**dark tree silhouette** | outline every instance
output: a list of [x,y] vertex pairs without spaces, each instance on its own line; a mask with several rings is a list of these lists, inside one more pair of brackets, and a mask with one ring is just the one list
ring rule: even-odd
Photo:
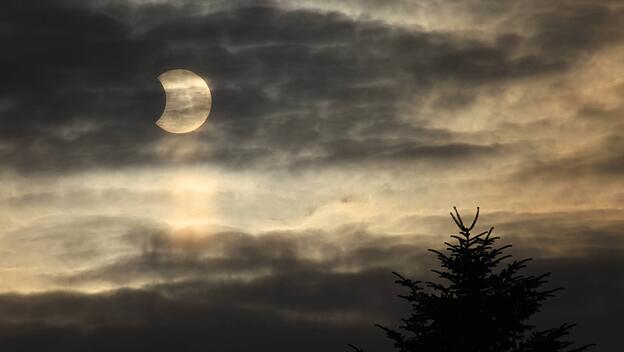
[[[476,235],[471,234],[479,215],[479,208],[470,226],[466,227],[455,206],[455,214],[450,213],[459,230],[459,234],[451,236],[454,243],[445,242],[447,251],[428,250],[436,254],[443,270],[432,270],[441,279],[441,283],[413,281],[395,273],[398,278],[397,283],[410,291],[407,295],[400,296],[411,304],[412,311],[409,317],[402,319],[403,323],[398,330],[379,325],[394,342],[394,346],[401,352],[551,352],[559,351],[576,352],[587,350],[592,344],[570,349],[573,343],[564,339],[574,324],[564,324],[555,328],[538,331],[528,321],[530,317],[539,311],[543,301],[561,289],[541,289],[550,273],[537,276],[520,274],[531,258],[502,263],[512,256],[504,253],[510,245],[495,247],[495,242],[500,238],[491,236],[493,229]],[[363,351],[352,345],[348,345],[357,351]]]

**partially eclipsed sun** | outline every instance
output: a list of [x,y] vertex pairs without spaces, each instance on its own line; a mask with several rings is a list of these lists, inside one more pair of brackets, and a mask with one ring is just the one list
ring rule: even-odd
[[191,132],[199,128],[206,120],[210,114],[212,102],[212,98],[210,90],[206,81],[196,74],[190,71],[182,69],[174,69],[161,74],[158,79],[162,85],[166,95],[166,103],[164,111],[160,118],[155,122],[159,127],[168,132],[181,134]]

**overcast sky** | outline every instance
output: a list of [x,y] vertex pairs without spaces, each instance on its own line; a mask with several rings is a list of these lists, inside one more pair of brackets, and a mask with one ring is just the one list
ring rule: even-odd
[[[372,352],[392,349],[373,323],[395,324],[406,313],[393,284],[392,270],[425,279],[436,264],[426,248],[440,248],[455,229],[448,213],[456,204],[467,218],[481,206],[480,229],[494,228],[504,243],[513,243],[515,255],[535,257],[531,272],[553,271],[552,286],[566,286],[566,290],[546,304],[540,323],[578,322],[573,338],[600,344],[594,351],[619,351],[619,319],[624,313],[624,177],[624,4],[617,0],[519,1],[462,0],[194,1],[139,0],[39,1],[4,0],[0,6],[0,283],[0,347],[67,351],[102,350],[200,350],[345,351],[345,343],[356,343]],[[194,133],[168,134],[155,124],[165,107],[165,96],[157,76],[177,67],[193,71],[207,80],[212,92],[212,110],[208,121]]]

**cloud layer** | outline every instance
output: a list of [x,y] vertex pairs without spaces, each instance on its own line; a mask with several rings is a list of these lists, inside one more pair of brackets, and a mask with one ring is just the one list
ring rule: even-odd
[[[420,28],[393,26],[380,20],[357,20],[345,14],[307,9],[284,9],[276,5],[219,7],[212,11],[200,11],[192,5],[175,7],[166,4],[137,6],[114,3],[95,6],[74,1],[26,7],[17,3],[8,4],[4,35],[10,39],[4,64],[6,82],[3,94],[3,153],[6,167],[33,172],[58,172],[62,170],[213,161],[228,166],[249,167],[267,163],[290,167],[381,160],[413,163],[419,160],[455,163],[464,158],[496,156],[507,157],[506,141],[479,138],[465,129],[465,117],[453,122],[451,117],[478,106],[481,95],[494,93],[495,98],[504,98],[496,89],[529,79],[543,79],[567,73],[588,58],[589,54],[624,38],[616,25],[621,10],[604,5],[572,5],[543,9],[525,22],[532,30],[516,32],[510,23],[510,30],[474,34],[464,31],[427,31]],[[214,109],[210,124],[192,137],[195,143],[181,154],[179,137],[163,135],[153,124],[164,105],[163,96],[155,76],[176,66],[191,69],[207,77],[215,93]],[[123,6],[131,6],[132,18],[116,16]],[[497,125],[485,126],[485,130],[498,130]],[[429,119],[442,119],[442,125]]]
[[[624,87],[624,8],[616,1],[401,1],[145,1],[141,0],[28,2],[4,1],[0,21],[1,56],[0,125],[0,349],[77,351],[89,346],[93,350],[249,350],[341,350],[346,343],[357,343],[371,351],[391,348],[371,324],[396,321],[405,313],[389,274],[392,269],[424,279],[435,265],[425,248],[438,248],[452,231],[446,213],[453,204],[469,210],[481,204],[483,226],[494,224],[517,255],[535,257],[531,271],[554,271],[552,285],[568,287],[538,318],[538,323],[580,322],[575,338],[598,343],[600,351],[618,351],[616,318],[624,312],[618,297],[622,296],[622,186]],[[167,134],[154,125],[166,102],[157,75],[174,68],[190,69],[208,80],[213,94],[212,115],[202,128],[186,136]]]
[[[192,351],[208,348],[238,350],[261,346],[268,349],[339,350],[347,343],[355,342],[384,351],[390,347],[379,330],[376,335],[372,323],[396,324],[407,309],[395,295],[401,292],[392,282],[391,269],[421,279],[432,279],[430,269],[439,267],[433,255],[425,251],[426,247],[440,248],[445,236],[389,236],[371,233],[359,228],[342,228],[339,233],[296,233],[248,234],[231,232],[175,233],[143,229],[122,235],[119,240],[130,244],[132,254],[122,254],[114,260],[86,270],[67,270],[65,275],[52,275],[48,280],[64,287],[75,287],[104,282],[123,287],[149,282],[134,289],[120,289],[90,294],[56,291],[26,295],[0,294],[0,347],[37,349],[52,344],[52,350],[70,351],[88,348],[102,350],[115,346],[122,351],[148,348],[165,351],[180,345]],[[581,322],[573,337],[586,341],[595,341],[606,347],[616,346],[617,318],[624,309],[617,301],[624,288],[616,278],[621,277],[624,245],[617,229],[622,226],[622,214],[600,213],[603,220],[600,225],[589,228],[583,226],[586,217],[595,218],[596,214],[561,214],[554,220],[528,214],[501,214],[488,216],[506,232],[501,243],[515,243],[514,255],[535,257],[528,270],[533,273],[554,272],[549,287],[565,286],[566,290],[550,301],[536,321],[539,326],[552,326],[564,321]],[[447,223],[438,230],[450,233],[452,223],[447,219],[426,218],[427,224]],[[66,241],[63,251],[53,254],[63,256],[75,251],[76,246]],[[537,240],[527,238],[526,233],[536,233]],[[572,215],[578,222],[563,221]],[[515,221],[501,222],[501,218],[513,218]]]

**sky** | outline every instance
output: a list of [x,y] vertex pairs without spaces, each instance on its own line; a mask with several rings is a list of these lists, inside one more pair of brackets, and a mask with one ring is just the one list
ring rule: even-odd
[[[436,263],[426,248],[439,248],[456,231],[448,213],[456,205],[467,219],[480,207],[479,230],[492,226],[518,257],[533,257],[529,271],[553,273],[550,285],[567,289],[546,303],[538,324],[578,323],[572,338],[599,344],[595,351],[619,351],[618,324],[624,310],[624,206],[624,5],[619,1],[456,0],[246,1],[87,0],[31,1],[5,0],[0,7],[0,185],[0,346],[27,351],[85,351],[184,350],[345,351],[347,343],[356,343],[370,351],[389,351],[392,347],[373,323],[395,324],[406,311],[390,271],[427,279]],[[155,124],[165,108],[165,94],[157,76],[171,69],[187,69],[206,79],[212,94],[211,114],[203,126],[188,134],[166,133]]]

